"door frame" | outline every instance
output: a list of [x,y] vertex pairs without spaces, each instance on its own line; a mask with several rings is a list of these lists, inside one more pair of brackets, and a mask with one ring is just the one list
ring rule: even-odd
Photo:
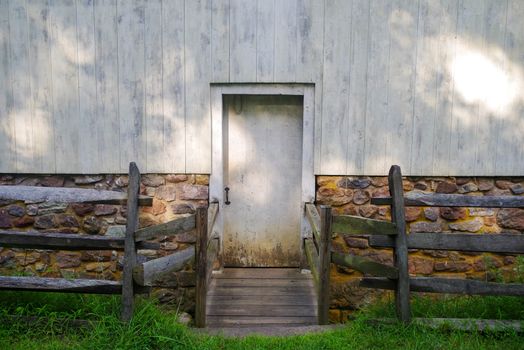
[[[305,203],[313,203],[315,198],[314,151],[314,133],[315,93],[314,84],[303,84],[287,83],[283,84],[223,83],[211,83],[211,105],[212,131],[211,139],[212,157],[211,171],[209,189],[209,195],[210,201],[219,201],[219,210],[215,222],[213,234],[217,234],[223,242],[224,222],[222,212],[224,201],[224,142],[223,138],[224,116],[223,99],[224,95],[286,95],[303,96],[303,120],[302,153],[302,171],[301,198],[303,211],[301,221],[301,239],[311,236],[311,231],[305,215]],[[223,243],[219,249],[223,250]]]

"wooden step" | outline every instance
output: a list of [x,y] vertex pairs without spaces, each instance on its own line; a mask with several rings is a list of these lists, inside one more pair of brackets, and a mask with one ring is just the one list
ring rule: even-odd
[[219,327],[273,327],[314,325],[318,323],[317,314],[317,300],[314,289],[314,285],[310,274],[302,274],[298,268],[227,268],[220,274],[214,275],[207,295],[207,326],[212,328]]

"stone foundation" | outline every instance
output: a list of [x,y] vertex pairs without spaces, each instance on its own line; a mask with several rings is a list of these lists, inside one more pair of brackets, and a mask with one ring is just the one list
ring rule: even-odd
[[[0,230],[35,230],[43,232],[69,232],[95,235],[124,236],[126,217],[126,206],[110,205],[4,202],[0,203]],[[122,254],[115,251],[93,251],[75,252],[0,248],[0,275],[21,274],[57,277],[99,278],[116,280],[121,278]],[[407,208],[406,217],[411,232],[451,232],[456,231],[497,233],[502,232],[524,233],[524,209],[447,208]],[[209,177],[205,175],[142,175],[141,193],[154,197],[153,206],[140,208],[140,228],[172,220],[181,215],[193,213],[197,207],[208,205],[208,191]],[[516,256],[419,250],[410,252],[409,266],[411,274],[425,276],[449,276],[487,280],[514,279]],[[386,177],[361,177],[317,176],[316,203],[332,205],[334,214],[347,214],[390,221],[389,206],[374,206],[370,204],[370,197],[389,196]],[[427,178],[405,178],[404,187],[405,192],[416,191],[478,195],[524,195],[524,178]],[[357,287],[361,274],[351,269],[332,266],[332,299],[330,317],[333,322],[343,322],[351,312],[383,296],[388,292]],[[21,185],[90,188],[121,191],[127,191],[127,175],[52,176],[33,175],[2,175],[0,185]],[[187,265],[184,270],[167,277],[163,283],[168,287],[155,289],[153,293],[161,302],[193,313],[195,276],[192,266]],[[392,264],[392,250],[369,248],[365,236],[336,235],[332,246],[336,251],[364,256],[383,263]],[[188,232],[172,237],[161,237],[155,240],[161,244],[161,250],[139,250],[140,259],[147,260],[167,255],[195,243],[195,232]]]
[[[29,203],[9,201],[1,201],[0,206],[0,230],[34,230],[42,232],[60,232],[83,233],[92,235],[125,236],[126,207],[118,205],[68,204],[56,203]],[[79,252],[44,250],[31,250],[0,248],[0,274],[5,275],[22,274],[50,277],[72,277],[117,280],[121,279],[123,253],[114,251],[85,251]],[[205,175],[142,175],[140,194],[145,194],[153,197],[153,207],[140,207],[139,226],[144,227],[172,220],[184,214],[194,213],[196,208],[208,206],[208,191],[209,177]],[[103,190],[127,191],[128,177],[123,175],[53,176],[30,175],[2,175],[0,179],[0,185],[16,185],[91,188]],[[194,296],[195,276],[192,266],[187,266],[183,271],[177,272],[165,279],[164,283],[167,288],[156,288],[153,294],[162,302],[189,312],[194,310]],[[195,242],[195,232],[188,232],[172,237],[160,237],[154,241],[161,243],[161,250],[139,250],[139,259],[145,261],[170,254]]]
[[[450,232],[459,231],[475,233],[490,233],[511,232],[518,234],[524,233],[524,209],[450,208],[432,208],[406,207],[406,217],[409,232]],[[410,274],[421,276],[433,276],[481,279],[490,281],[501,280],[510,281],[516,278],[515,256],[483,253],[464,253],[444,251],[418,250],[410,250],[409,263]],[[332,205],[334,215],[340,214],[353,215],[382,220],[391,220],[389,206],[375,206],[370,204],[370,197],[384,197],[389,196],[387,177],[360,177],[318,176],[316,180],[317,185],[316,196],[317,204]],[[427,193],[452,193],[474,195],[524,195],[524,178],[474,178],[456,177],[442,178],[438,177],[424,178],[407,177],[403,182],[404,192],[419,191]],[[362,274],[350,269],[332,266],[331,276],[332,282],[332,299],[330,315],[332,321],[337,322],[346,321],[349,313],[385,294],[384,292],[358,287],[358,281]],[[391,250],[369,248],[366,236],[354,236],[337,234],[333,243],[333,249],[340,252],[363,256],[382,263],[392,264],[393,259]]]

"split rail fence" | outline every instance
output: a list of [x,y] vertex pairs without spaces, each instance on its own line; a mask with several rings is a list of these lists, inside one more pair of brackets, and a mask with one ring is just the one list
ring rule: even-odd
[[[391,222],[344,215],[332,216],[330,207],[322,206],[320,216],[314,204],[306,204],[306,215],[311,226],[312,236],[304,240],[304,250],[317,287],[319,313],[319,323],[324,324],[328,322],[329,300],[329,262],[361,271],[365,276],[360,283],[362,287],[394,290],[397,319],[405,323],[412,322],[410,298],[410,291],[421,292],[478,295],[501,295],[524,296],[524,284],[508,283],[497,283],[468,279],[428,277],[410,277],[408,270],[408,249],[446,250],[470,252],[484,252],[508,254],[524,254],[524,235],[504,233],[498,234],[474,234],[461,232],[445,233],[406,233],[405,206],[446,207],[524,208],[524,196],[474,196],[447,194],[434,194],[414,193],[404,196],[400,166],[391,166],[388,178],[390,197],[384,198],[372,198],[371,203],[375,205],[389,205],[391,209]],[[369,245],[375,248],[393,248],[393,266],[378,263],[363,257],[331,251],[330,242],[333,232],[358,235],[368,235]],[[435,326],[448,322],[461,329],[477,329],[482,330],[508,327],[521,331],[520,321],[482,320],[443,319],[416,319],[417,323]]]
[[[179,270],[187,263],[195,260],[195,247],[191,246],[173,254],[142,263],[137,262],[137,249],[160,249],[160,244],[146,241],[159,236],[169,236],[196,229],[198,237],[197,252],[210,251],[216,255],[218,251],[218,239],[207,232],[213,225],[218,209],[218,203],[213,203],[207,208],[198,208],[195,214],[176,219],[166,223],[138,229],[138,206],[152,206],[152,197],[139,195],[141,174],[135,163],[129,163],[129,181],[127,194],[122,192],[88,189],[18,186],[0,186],[0,199],[40,203],[45,202],[105,204],[126,205],[127,211],[126,233],[124,238],[85,235],[65,232],[57,233],[45,233],[33,231],[0,231],[0,247],[31,249],[66,250],[72,251],[81,250],[115,250],[124,252],[123,269],[123,277],[121,281],[89,279],[75,279],[15,276],[0,276],[0,290],[16,290],[102,294],[122,294],[121,320],[129,321],[133,314],[135,294],[149,293],[150,288],[158,285],[156,281],[167,274]],[[212,236],[211,243],[207,249],[201,250],[200,240]],[[197,296],[202,293],[203,284],[197,279]],[[200,260],[197,260],[197,269],[201,268]],[[197,309],[197,321],[200,314]],[[210,223],[208,224],[208,210]],[[208,262],[214,258],[209,257]]]

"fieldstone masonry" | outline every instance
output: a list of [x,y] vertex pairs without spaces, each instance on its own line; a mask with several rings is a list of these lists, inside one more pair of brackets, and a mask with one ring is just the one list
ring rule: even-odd
[[[62,232],[81,233],[93,235],[124,236],[126,220],[126,207],[117,205],[67,204],[59,203],[30,203],[7,201],[0,201],[0,230],[35,230],[43,232]],[[0,275],[18,274],[35,275],[50,277],[73,277],[117,280],[121,278],[123,253],[114,251],[86,251],[78,252],[16,249],[0,248]],[[153,207],[140,207],[140,228],[172,220],[184,214],[194,213],[196,208],[208,206],[208,189],[209,177],[205,175],[142,175],[141,193],[153,197]],[[127,175],[84,175],[80,176],[68,175],[45,176],[39,175],[1,175],[0,185],[17,185],[92,188],[104,190],[127,191],[128,179]],[[183,311],[193,311],[195,278],[192,265],[188,265],[183,270],[166,277],[162,282],[163,288],[156,288],[152,294],[162,302],[179,308]],[[138,250],[140,260],[145,261],[170,254],[195,242],[195,232],[188,232],[172,237],[161,237],[154,241],[161,243],[161,250]]]
[[[487,234],[505,232],[520,234],[524,233],[524,209],[454,208],[407,207],[405,213],[409,232],[451,232],[458,231]],[[499,279],[510,281],[516,277],[515,256],[474,253],[422,250],[410,250],[409,267],[410,274],[422,276],[449,276],[487,280],[493,281]],[[360,177],[318,176],[316,180],[317,186],[317,204],[327,204],[332,206],[334,215],[341,214],[361,216],[381,220],[391,220],[389,206],[375,206],[370,204],[370,198],[390,196],[386,177]],[[474,195],[522,195],[524,191],[524,178],[500,178],[438,177],[424,178],[408,177],[403,180],[404,192],[416,191],[430,193],[452,193]],[[339,322],[347,320],[347,314],[387,293],[358,287],[358,281],[361,276],[359,272],[350,269],[332,266],[331,276],[332,284],[332,301],[330,313],[331,322]],[[354,236],[337,234],[333,243],[333,249],[340,252],[364,256],[381,263],[392,264],[393,259],[391,251],[386,249],[373,249],[369,247],[365,236]]]
[[[0,229],[33,230],[44,232],[66,232],[96,235],[123,236],[125,231],[126,206],[107,205],[44,203],[31,203],[0,201]],[[53,277],[73,277],[121,279],[122,254],[112,251],[93,251],[75,252],[0,248],[0,274],[23,274]],[[456,231],[496,233],[503,232],[524,233],[524,209],[448,208],[425,208],[407,207],[406,216],[410,232],[451,232]],[[208,205],[209,176],[177,174],[161,175],[150,174],[142,176],[141,193],[154,197],[153,206],[140,208],[140,228],[166,222],[182,215],[193,213],[197,207]],[[511,280],[515,275],[516,256],[487,254],[413,250],[410,254],[409,265],[410,273],[416,275],[433,275],[494,280],[501,278]],[[348,214],[383,220],[390,220],[389,206],[372,206],[369,198],[389,196],[387,177],[361,177],[317,176],[316,203],[332,205],[334,214]],[[405,192],[415,191],[477,195],[524,195],[524,178],[417,178],[407,177],[403,183]],[[351,312],[383,296],[387,293],[358,287],[360,274],[352,269],[332,266],[332,299],[330,317],[333,322],[343,322]],[[128,183],[127,175],[85,175],[81,176],[1,175],[0,185],[60,186],[125,191]],[[193,313],[195,276],[192,266],[188,265],[183,270],[166,277],[162,282],[165,288],[156,288],[152,294],[162,302]],[[369,248],[366,237],[336,234],[332,247],[337,251],[364,256],[379,262],[393,264],[391,250]],[[195,232],[188,232],[172,237],[161,237],[155,241],[161,243],[161,250],[139,250],[139,258],[145,261],[170,254],[196,242]]]

